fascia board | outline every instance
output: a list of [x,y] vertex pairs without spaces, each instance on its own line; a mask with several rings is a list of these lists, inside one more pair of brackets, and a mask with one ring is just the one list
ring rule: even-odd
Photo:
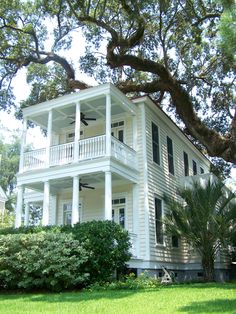
[[113,85],[110,82],[105,84],[89,88],[69,95],[65,95],[48,101],[31,106],[23,109],[23,116],[25,117],[37,115],[43,112],[47,112],[52,109],[61,107],[65,106],[69,104],[75,104],[80,101],[95,99],[99,96],[102,96],[110,93],[113,96],[126,107],[134,114],[136,109],[133,103],[121,92]]
[[23,109],[23,113],[24,117],[30,116],[35,114],[36,115],[43,112],[46,112],[54,108],[65,106],[69,104],[77,103],[79,101],[96,98],[97,96],[104,95],[108,93],[110,89],[110,84],[108,83],[109,84],[105,84],[93,87],[77,92],[67,95],[62,96],[51,100],[34,105]]

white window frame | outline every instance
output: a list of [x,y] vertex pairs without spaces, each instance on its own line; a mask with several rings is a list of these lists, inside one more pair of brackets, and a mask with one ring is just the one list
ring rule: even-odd
[[[63,200],[62,201],[62,224],[65,225],[65,221],[64,206],[65,205],[71,204],[71,210],[69,210],[67,211],[71,213],[72,216],[72,201],[71,199],[65,200],[67,199]],[[82,222],[83,206],[83,202],[81,198],[80,197],[79,208],[79,222]]]
[[[114,210],[114,219],[111,219],[118,224],[120,224],[119,221],[119,210],[120,208],[124,208],[124,229],[127,229],[127,197],[123,195],[118,195],[120,196],[115,196],[112,198],[112,213]],[[120,200],[123,199],[125,200],[124,203],[120,203],[116,204],[113,203],[115,200]]]
[[[122,130],[123,132],[123,143],[125,143],[126,135],[125,128],[126,130],[126,124],[124,119],[117,119],[119,120],[115,120],[113,121],[112,119],[111,126],[111,132],[112,132],[115,134],[112,136],[119,140],[118,136],[118,132]],[[123,125],[118,125],[120,124],[118,123],[123,123]],[[114,126],[114,124],[118,124],[117,126]]]

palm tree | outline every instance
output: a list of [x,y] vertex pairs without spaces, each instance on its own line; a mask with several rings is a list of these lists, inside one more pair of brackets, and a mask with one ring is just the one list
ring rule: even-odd
[[223,183],[219,181],[215,182],[209,180],[203,185],[196,181],[192,183],[191,187],[180,189],[177,194],[181,197],[182,201],[177,201],[165,195],[164,199],[167,205],[168,209],[164,220],[167,234],[172,235],[180,236],[184,237],[189,244],[200,254],[204,277],[205,281],[214,281],[214,263],[216,255],[220,248],[225,247],[229,242],[232,231],[232,227],[236,217],[236,211],[235,194],[225,190]]

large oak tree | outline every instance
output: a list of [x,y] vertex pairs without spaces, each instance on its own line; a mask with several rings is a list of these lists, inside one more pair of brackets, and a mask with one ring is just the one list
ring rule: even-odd
[[[83,71],[96,79],[98,83],[110,81],[117,85],[127,95],[148,93],[162,105],[166,105],[168,110],[174,112],[178,120],[183,122],[187,134],[200,143],[209,156],[218,157],[234,164],[236,163],[236,116],[235,93],[235,33],[231,24],[235,17],[235,1],[191,0],[177,0],[173,1],[163,0],[55,0],[48,1],[44,0],[27,1],[13,0],[2,0],[0,10],[0,41],[1,105],[3,109],[14,104],[11,87],[11,81],[22,67],[26,67],[28,71],[28,81],[31,85],[31,95],[22,105],[28,105],[87,87],[79,78],[79,71]],[[86,39],[85,55],[72,63],[65,52],[74,43],[79,49],[81,44],[77,36],[78,29],[82,31]]]

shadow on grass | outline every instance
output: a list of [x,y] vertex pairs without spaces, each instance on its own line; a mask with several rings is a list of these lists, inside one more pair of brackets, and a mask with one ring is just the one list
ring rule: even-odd
[[230,290],[232,289],[236,289],[236,283],[218,283],[212,282],[210,283],[182,283],[170,286],[171,287],[178,287],[200,289],[206,289],[217,288]]
[[157,289],[145,290],[117,290],[91,291],[93,292],[87,291],[68,292],[54,293],[50,292],[24,293],[11,293],[7,294],[7,293],[0,294],[0,300],[10,300],[23,299],[27,301],[36,302],[40,302],[59,303],[87,301],[105,299],[119,299],[128,297],[138,293],[147,292],[149,291],[153,293],[158,292],[158,287]]
[[193,313],[232,313],[236,313],[236,300],[216,299],[216,300],[200,302],[194,302],[190,305],[184,306],[178,309],[179,312],[186,312],[190,314]]

